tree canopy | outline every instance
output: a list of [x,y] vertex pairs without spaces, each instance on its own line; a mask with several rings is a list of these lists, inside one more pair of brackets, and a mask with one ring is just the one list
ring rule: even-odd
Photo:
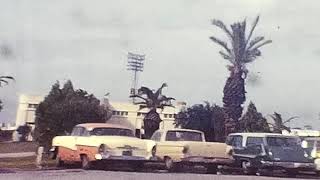
[[65,135],[71,132],[73,127],[78,124],[82,123],[97,122],[106,122],[111,114],[106,108],[100,105],[100,101],[92,94],[89,94],[85,91],[80,89],[74,90],[72,83],[69,79],[64,85],[61,89],[60,87],[60,83],[56,82],[52,87],[50,92],[40,104],[36,110],[35,131],[35,138],[37,142],[41,145],[45,147],[49,147],[51,143],[52,137],[59,135]]
[[270,132],[269,126],[267,122],[266,118],[264,118],[262,114],[258,112],[256,106],[255,107],[254,103],[250,102],[247,111],[241,118],[239,122],[239,128],[240,132]]
[[224,124],[225,114],[222,108],[214,104],[215,105],[210,105],[210,103],[206,102],[203,104],[196,104],[190,107],[189,107],[184,111],[178,113],[175,121],[175,125],[178,127],[189,129],[199,130],[205,133],[206,140],[209,141],[218,141],[223,142],[224,140]]

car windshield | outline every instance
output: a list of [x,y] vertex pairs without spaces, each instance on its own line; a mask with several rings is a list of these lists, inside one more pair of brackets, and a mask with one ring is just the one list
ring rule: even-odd
[[91,132],[90,130],[90,135],[99,136],[127,136],[132,137],[134,136],[133,131],[129,129],[113,128],[94,128]]
[[202,134],[197,132],[183,131],[168,131],[166,137],[166,141],[202,141]]
[[299,138],[289,137],[267,137],[267,144],[268,146],[285,147],[300,146],[301,143]]

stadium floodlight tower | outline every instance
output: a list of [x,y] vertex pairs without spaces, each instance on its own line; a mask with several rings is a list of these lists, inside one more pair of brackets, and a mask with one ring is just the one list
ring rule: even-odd
[[[138,73],[143,71],[145,56],[146,55],[141,55],[128,52],[128,59],[127,70],[133,72],[132,85],[130,91],[130,95],[135,95],[137,93],[138,79]],[[133,102],[135,102],[135,98],[132,98]]]

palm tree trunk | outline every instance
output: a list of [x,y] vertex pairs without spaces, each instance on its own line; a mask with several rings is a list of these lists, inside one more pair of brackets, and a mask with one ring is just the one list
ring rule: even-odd
[[160,122],[163,121],[160,118],[159,114],[157,113],[155,108],[153,108],[147,113],[144,119],[144,138],[146,139],[150,139],[154,132],[159,129]]
[[226,135],[235,131],[238,125],[238,121],[242,114],[243,109],[242,105],[245,101],[246,97],[245,96],[245,82],[243,77],[242,76],[243,72],[242,71],[234,72],[236,71],[231,71],[230,76],[227,80],[224,89],[223,106],[228,118],[226,121],[225,131]]

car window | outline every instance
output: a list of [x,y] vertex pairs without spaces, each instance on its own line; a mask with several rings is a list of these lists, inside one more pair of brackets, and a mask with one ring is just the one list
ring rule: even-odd
[[246,146],[257,145],[265,144],[263,142],[263,138],[261,137],[248,137],[246,142]]
[[299,146],[301,146],[301,142],[299,138],[289,137],[267,137],[267,143],[269,146],[282,147]]
[[80,136],[90,136],[89,132],[88,132],[84,127],[80,133]]
[[99,136],[125,136],[134,137],[134,135],[133,131],[129,129],[113,128],[94,128],[91,132],[90,130],[90,135]]
[[166,135],[166,141],[203,141],[202,138],[202,134],[197,132],[183,131],[168,131]]
[[160,141],[162,133],[160,132],[155,132],[151,138],[151,140],[158,141]]
[[75,127],[72,132],[71,135],[74,136],[80,136],[81,128],[82,127]]
[[231,146],[238,147],[242,147],[242,138],[243,140],[242,136],[238,135],[233,135],[235,136],[228,136],[226,141],[226,145],[227,144]]

